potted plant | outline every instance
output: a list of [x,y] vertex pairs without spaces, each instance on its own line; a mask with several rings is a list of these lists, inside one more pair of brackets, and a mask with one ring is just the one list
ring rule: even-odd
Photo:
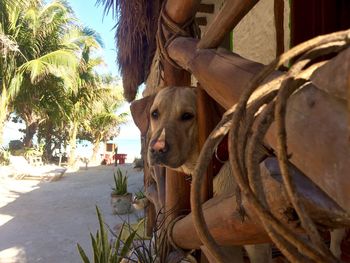
[[117,172],[113,174],[114,180],[114,187],[112,187],[111,200],[111,204],[113,209],[113,213],[116,214],[125,214],[130,212],[131,208],[132,198],[132,194],[128,193],[127,186],[127,179],[126,173],[124,176],[122,172],[118,167]]
[[149,201],[142,190],[140,190],[134,194],[133,203],[132,203],[134,208],[137,210],[139,210],[143,209],[147,206]]

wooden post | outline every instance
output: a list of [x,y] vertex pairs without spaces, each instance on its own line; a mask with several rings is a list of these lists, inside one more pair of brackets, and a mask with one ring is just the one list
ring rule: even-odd
[[[189,211],[190,207],[189,197],[190,195],[190,185],[182,174],[169,169],[166,169],[166,192],[165,207],[166,211],[172,211],[171,215],[167,217],[167,221],[169,222],[185,211]],[[200,2],[199,0],[170,0],[166,2],[165,11],[171,20],[181,26],[183,24],[194,16],[199,6]],[[164,77],[165,85],[170,86],[190,86],[191,82],[190,73],[184,70],[180,70],[175,68],[166,61],[162,61],[164,68]]]

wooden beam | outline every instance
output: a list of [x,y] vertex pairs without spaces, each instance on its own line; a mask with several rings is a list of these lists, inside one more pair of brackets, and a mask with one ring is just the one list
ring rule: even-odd
[[218,47],[227,33],[233,29],[250,10],[254,7],[258,0],[227,0],[224,5],[217,14],[213,21],[208,27],[202,38],[198,44],[198,48],[204,49],[205,48],[213,48]]
[[171,58],[176,61],[178,65],[191,72],[210,96],[216,100],[220,105],[227,109],[237,102],[244,89],[249,82],[249,81],[265,66],[259,63],[250,61],[228,51],[223,49],[216,50],[212,49],[197,49],[197,40],[189,38],[177,38],[169,45],[168,52]]
[[[350,73],[350,49],[348,48],[315,72],[312,81],[315,85],[310,85],[293,95],[288,102],[287,128],[288,140],[288,149],[292,154],[291,161],[324,190],[346,210],[350,211],[349,193],[350,189],[350,181],[347,177],[350,173],[350,167],[348,163],[350,159],[349,134],[347,123],[348,119],[347,102],[348,77]],[[236,103],[249,82],[263,67],[263,65],[242,58],[229,52],[218,50],[196,50],[196,41],[192,39],[178,38],[169,45],[169,54],[178,64],[192,72],[196,78],[209,95],[227,109]],[[272,126],[267,135],[270,145],[276,149],[276,128]],[[279,83],[279,78],[275,78],[274,82]]]
[[[350,48],[348,48],[327,63],[322,67],[315,71],[311,78],[313,85],[309,85],[293,95],[288,101],[286,124],[288,139],[288,150],[292,155],[291,161],[345,209],[350,212],[350,182],[349,178],[350,172],[350,147],[348,123],[347,122],[349,114],[347,107],[349,101],[347,97],[348,81],[350,74]],[[268,132],[268,142],[272,145],[276,145],[276,130],[273,125]]]
[[215,5],[213,4],[203,4],[203,3],[199,5],[198,12],[210,14],[213,14],[215,9]]
[[200,5],[200,0],[166,0],[165,10],[169,17],[170,18],[176,23],[180,25],[184,24],[186,22],[195,15]]
[[[235,195],[229,196],[218,196],[206,202],[203,206],[204,216],[211,233],[217,242],[222,246],[252,244],[270,242],[270,240],[249,202],[243,196],[243,205],[248,216],[244,222],[241,222],[241,218],[237,209]],[[290,170],[295,181],[297,191],[301,197],[302,202],[310,213],[312,219],[324,226],[343,226],[350,223],[349,221],[338,222],[331,212],[341,215],[345,212],[310,180],[299,171],[295,167],[291,165]],[[274,158],[268,158],[265,162],[261,164],[261,176],[264,186],[265,192],[269,206],[273,214],[290,228],[301,233],[297,220],[289,212],[291,207],[283,187],[278,165],[278,161]],[[173,240],[179,246],[185,249],[190,249],[199,248],[202,244],[196,232],[192,219],[192,215],[188,215],[183,219],[177,222],[173,229]]]
[[195,19],[197,24],[200,26],[206,26],[207,24],[207,18],[205,17],[196,17]]

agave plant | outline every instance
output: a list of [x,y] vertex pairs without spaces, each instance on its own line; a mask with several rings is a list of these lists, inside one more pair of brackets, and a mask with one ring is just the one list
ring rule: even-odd
[[128,178],[126,174],[124,175],[122,171],[118,168],[116,172],[117,174],[117,176],[114,172],[114,186],[112,189],[112,194],[119,195],[124,195],[128,194],[127,185],[127,180]]
[[[116,239],[109,240],[108,233],[105,228],[103,218],[97,206],[96,207],[96,211],[98,218],[99,225],[99,229],[95,236],[91,233],[90,234],[92,246],[93,258],[93,263],[120,263],[123,259],[127,259],[130,251],[132,247],[133,243],[137,230],[132,230],[124,242],[122,239],[122,233],[125,226],[125,222],[121,229],[119,234],[114,236]],[[77,243],[77,247],[83,263],[87,263],[91,262],[83,248]]]
[[141,199],[146,198],[144,191],[142,189],[138,189],[140,190],[134,194],[134,199],[140,200]]

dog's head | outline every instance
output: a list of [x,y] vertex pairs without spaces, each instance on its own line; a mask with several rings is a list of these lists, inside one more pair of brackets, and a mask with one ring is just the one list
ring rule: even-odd
[[184,172],[188,173],[194,167],[198,154],[198,133],[197,120],[196,91],[194,88],[186,87],[167,87],[158,92],[150,109],[150,129],[151,137],[148,150],[148,159],[151,165],[159,165],[164,166]]

